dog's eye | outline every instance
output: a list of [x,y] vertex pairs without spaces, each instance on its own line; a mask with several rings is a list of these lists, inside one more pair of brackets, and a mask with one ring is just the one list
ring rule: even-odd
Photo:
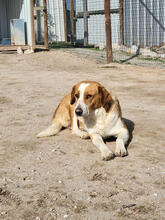
[[90,95],[89,93],[87,96],[86,94],[86,99],[88,99],[92,97],[91,93]]
[[79,94],[75,94],[75,97],[78,98],[79,98]]

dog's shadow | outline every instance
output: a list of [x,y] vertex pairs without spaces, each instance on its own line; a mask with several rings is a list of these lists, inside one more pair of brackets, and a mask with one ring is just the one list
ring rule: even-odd
[[[129,139],[125,147],[127,148],[125,149],[127,149],[133,138],[133,131],[135,126],[134,122],[128,119],[124,118],[122,118],[124,121],[128,129],[129,133]],[[106,143],[107,142],[112,142],[116,141],[116,138],[112,136],[107,138],[103,141]]]
[[126,146],[127,149],[128,147],[131,142],[133,138],[133,132],[135,125],[136,124],[132,121],[128,119],[124,118],[123,119],[127,127],[129,132],[129,136],[130,136]]

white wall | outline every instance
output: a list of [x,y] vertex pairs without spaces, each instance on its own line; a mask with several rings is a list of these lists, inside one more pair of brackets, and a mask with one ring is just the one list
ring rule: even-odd
[[63,1],[61,0],[47,0],[47,4],[48,22],[48,40],[51,42],[56,42],[65,41],[64,23],[64,18],[63,5]]

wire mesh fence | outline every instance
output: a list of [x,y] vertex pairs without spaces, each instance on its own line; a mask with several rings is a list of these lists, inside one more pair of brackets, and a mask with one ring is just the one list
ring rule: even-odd
[[[165,62],[165,0],[110,0],[111,36],[111,42],[113,54],[113,61],[120,62],[139,63],[146,61],[144,60],[153,61]],[[70,42],[73,46],[78,47],[82,46],[87,47],[92,47],[98,50],[105,51],[107,44],[106,40],[105,15],[105,0],[47,0],[48,8],[48,14],[49,40],[58,42],[61,41]]]
[[163,62],[165,58],[165,0],[152,0],[154,1],[146,0],[123,0],[122,2],[123,14],[122,12],[123,34],[123,44],[119,44],[119,50],[121,54],[115,53],[116,50],[114,48],[114,59],[116,54],[116,60],[119,60],[123,62],[127,62],[140,63],[146,59],[152,61],[158,61]]

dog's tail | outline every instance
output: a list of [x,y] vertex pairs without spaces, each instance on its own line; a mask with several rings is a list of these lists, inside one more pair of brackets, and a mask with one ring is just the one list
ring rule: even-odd
[[53,124],[46,129],[40,132],[37,136],[37,138],[45,137],[52,136],[58,133],[62,128],[62,124],[59,122],[54,122]]

